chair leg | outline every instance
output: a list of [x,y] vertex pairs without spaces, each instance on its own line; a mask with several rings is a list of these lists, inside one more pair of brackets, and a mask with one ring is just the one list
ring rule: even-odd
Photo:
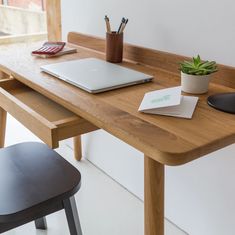
[[67,219],[70,232],[70,235],[82,235],[82,232],[80,223],[78,214],[75,200],[74,196],[73,196],[68,199],[64,200],[63,201],[64,207]]
[[35,222],[36,229],[46,230],[47,228],[47,224],[46,217],[41,217],[43,218],[36,219]]

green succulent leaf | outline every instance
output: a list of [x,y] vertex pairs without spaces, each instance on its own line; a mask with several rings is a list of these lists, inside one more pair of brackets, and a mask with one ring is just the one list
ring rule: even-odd
[[202,61],[200,57],[200,55],[196,56],[198,57],[194,57],[193,56],[192,61],[184,61],[180,63],[180,68],[178,69],[184,73],[194,75],[207,75],[218,71],[216,62],[214,61]]

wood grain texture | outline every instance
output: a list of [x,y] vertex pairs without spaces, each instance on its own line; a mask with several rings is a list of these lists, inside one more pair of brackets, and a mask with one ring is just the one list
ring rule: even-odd
[[[5,144],[5,136],[6,128],[7,114],[5,110],[1,108],[0,109],[0,148],[3,148]],[[1,71],[0,72],[0,81],[4,81],[9,79],[10,75],[5,73]]]
[[2,88],[0,88],[0,106],[9,113],[16,118],[20,122],[25,124],[27,128],[31,130],[32,132],[37,133],[37,136],[42,139],[50,146],[56,147],[52,140],[52,134],[50,134],[55,132],[56,126],[51,123],[43,117],[37,113],[29,107],[20,101],[5,90]]
[[5,73],[1,71],[0,72],[0,80],[9,78],[10,75]]
[[144,207],[145,227],[145,235],[164,235],[164,165],[160,164],[147,156],[145,156],[144,163],[144,171],[145,169],[144,178]]
[[[65,139],[81,134],[87,133],[98,128],[85,120],[49,99],[14,79],[7,79],[5,80],[0,80],[0,107],[4,108],[8,112],[35,134],[51,147],[54,148],[58,147],[59,141]],[[1,139],[3,144],[5,130],[4,126],[6,121],[4,112],[2,110],[1,114],[2,126],[1,130],[2,130]]]
[[118,63],[122,62],[123,56],[123,33],[119,34],[115,33],[106,33],[106,61],[113,63]]
[[[126,43],[124,43],[124,58],[141,64],[159,68],[175,74],[179,75],[179,62],[186,60],[191,60],[191,58],[184,56],[175,54],[142,47]],[[88,48],[105,53],[105,42],[104,38],[73,32],[68,34],[68,42],[79,45]],[[219,84],[227,86],[235,89],[235,68],[233,67],[223,65],[219,65],[219,72],[214,74],[213,75],[213,82]]]
[[[33,49],[38,47],[38,44],[22,44],[5,47],[1,45],[0,66],[0,70],[12,75],[18,80],[57,103],[88,121],[94,125],[105,130],[144,153],[153,159],[163,164],[172,165],[180,165],[198,158],[208,153],[212,152],[235,142],[235,124],[234,115],[223,113],[213,109],[207,105],[206,100],[208,95],[220,92],[235,91],[234,89],[215,83],[210,83],[209,93],[201,96],[195,113],[192,120],[188,120],[171,117],[144,114],[137,111],[140,103],[145,93],[149,91],[180,85],[180,75],[163,69],[161,65],[151,66],[135,61],[125,60],[120,65],[139,71],[153,75],[155,79],[151,83],[139,85],[98,94],[90,94],[78,88],[57,79],[40,71],[39,67],[44,64],[59,62],[90,57],[105,59],[105,55],[101,50],[103,46],[101,39],[78,34],[70,34],[69,39],[75,43],[74,39],[79,39],[75,45],[71,45],[77,48],[78,53],[56,58],[44,59],[31,57],[30,53]],[[88,48],[83,46],[88,44]]]
[[47,0],[46,3],[47,21],[48,40],[51,41],[60,41],[61,39],[61,1],[59,0]]
[[77,136],[73,138],[74,154],[74,156],[77,161],[80,161],[82,158],[82,149],[81,140],[81,136]]
[[0,109],[0,148],[3,148],[5,143],[5,139],[6,125],[6,120],[7,114],[5,110],[1,108]]

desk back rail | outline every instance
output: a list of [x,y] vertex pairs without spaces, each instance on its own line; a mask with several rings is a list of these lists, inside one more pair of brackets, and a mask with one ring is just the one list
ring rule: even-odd
[[[158,68],[174,74],[179,75],[179,62],[186,60],[191,60],[191,58],[184,56],[152,49],[138,46],[126,43],[124,45],[124,58],[141,64]],[[97,37],[80,33],[70,32],[68,36],[68,42],[76,45],[81,46],[95,50],[100,52],[105,53],[105,38]],[[213,74],[213,83],[220,84],[231,88],[235,88],[235,68],[229,66],[223,65],[219,65],[219,72]]]

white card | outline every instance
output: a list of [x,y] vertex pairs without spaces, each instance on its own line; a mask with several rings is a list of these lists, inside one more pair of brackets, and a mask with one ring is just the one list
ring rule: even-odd
[[139,108],[139,111],[144,111],[146,110],[172,106],[179,105],[181,101],[181,86],[177,86],[179,87],[176,87],[164,89],[159,90],[146,93]]
[[181,96],[181,87],[173,87],[175,88],[164,89],[152,92],[146,93],[142,102],[138,110],[145,113],[163,115],[178,117],[191,119],[195,109],[198,101],[198,97],[185,96]]

